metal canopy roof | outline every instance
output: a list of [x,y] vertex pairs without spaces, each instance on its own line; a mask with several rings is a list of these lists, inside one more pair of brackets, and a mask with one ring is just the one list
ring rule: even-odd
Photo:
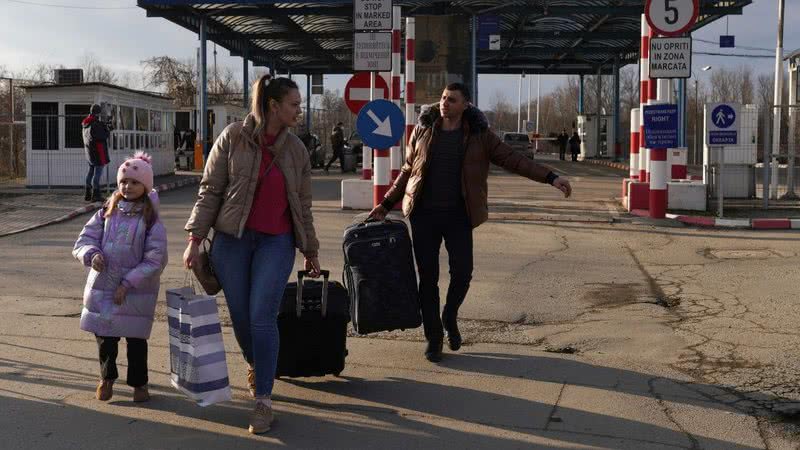
[[[404,17],[431,15],[465,15],[464,26],[469,27],[471,15],[494,14],[500,17],[501,50],[477,50],[477,72],[483,74],[524,73],[535,74],[582,74],[611,73],[616,57],[621,66],[639,62],[640,20],[646,0],[395,0],[395,6],[401,6]],[[352,73],[353,1],[335,0],[318,0],[310,2],[277,3],[269,0],[219,0],[215,3],[201,3],[191,0],[138,0],[138,5],[146,10],[148,17],[162,17],[194,32],[199,32],[201,17],[207,17],[208,39],[229,50],[232,56],[246,55],[256,65],[289,69],[294,73]],[[694,30],[727,15],[738,14],[753,0],[701,0],[700,16]]]

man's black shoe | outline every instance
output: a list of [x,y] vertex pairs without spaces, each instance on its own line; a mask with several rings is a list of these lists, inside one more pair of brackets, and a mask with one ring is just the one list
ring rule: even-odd
[[90,187],[85,187],[85,193],[84,200],[87,201],[87,202],[92,200],[92,188]]
[[452,351],[456,351],[460,349],[462,344],[462,337],[458,328],[457,321],[457,316],[451,313],[445,308],[442,315],[442,323],[447,335],[449,347]]
[[426,348],[425,353],[425,357],[431,362],[440,362],[442,359],[442,353],[443,343],[441,339],[439,340],[429,341]]

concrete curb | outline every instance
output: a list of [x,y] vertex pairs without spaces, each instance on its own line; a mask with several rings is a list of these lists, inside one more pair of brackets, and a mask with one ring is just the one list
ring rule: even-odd
[[[23,233],[46,226],[70,220],[84,214],[96,211],[99,207],[99,201],[76,209],[67,214],[58,217],[45,222],[36,224],[25,228],[0,235],[2,237]],[[154,186],[154,189],[159,193],[199,183],[201,177],[189,177],[188,179]]]
[[[777,230],[800,229],[800,219],[751,219],[747,218],[739,219],[728,219],[705,216],[693,216],[672,214],[668,213],[665,218],[691,226],[709,228],[732,229],[773,230]],[[649,218],[649,211],[645,210],[632,210],[631,214],[640,217]]]

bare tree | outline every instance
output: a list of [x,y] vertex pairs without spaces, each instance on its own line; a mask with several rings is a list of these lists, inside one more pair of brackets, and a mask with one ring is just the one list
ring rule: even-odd
[[319,137],[323,147],[331,148],[330,136],[334,126],[339,122],[346,124],[350,124],[352,115],[338,91],[325,90],[323,95],[319,97],[316,102],[317,110],[312,121],[312,132]]
[[754,99],[754,93],[752,69],[749,66],[741,65],[735,68],[729,68],[723,67],[714,70],[711,76],[711,88],[710,97],[713,102],[729,101],[747,104],[752,103]]
[[83,55],[79,64],[84,73],[84,82],[99,82],[111,84],[116,84],[117,80],[116,74],[110,69],[100,64],[94,54],[88,52]]
[[182,61],[168,56],[152,57],[142,62],[144,73],[144,87],[162,89],[166,95],[172,97],[177,106],[194,106],[197,93],[197,78],[194,64],[190,61]]
[[43,63],[39,63],[32,66],[27,67],[15,75],[15,78],[26,79],[38,83],[50,83],[54,82],[54,71],[57,69],[63,68],[63,66]]
[[488,111],[487,117],[491,126],[496,132],[509,131],[516,131],[517,129],[516,119],[517,115],[517,109],[512,105],[504,94],[497,92],[494,96],[494,101],[491,105]]
[[772,106],[774,101],[774,79],[772,75],[762,74],[757,77],[756,100],[761,109],[763,110]]
[[220,70],[218,69],[215,77],[209,77],[209,94],[213,102],[221,102],[241,100],[243,93],[242,85],[238,80],[233,70],[229,67],[224,67]]

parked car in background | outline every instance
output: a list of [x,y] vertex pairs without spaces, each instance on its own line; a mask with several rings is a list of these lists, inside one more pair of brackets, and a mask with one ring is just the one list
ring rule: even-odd
[[524,133],[508,132],[504,132],[502,136],[503,142],[505,143],[514,149],[522,152],[526,154],[529,158],[533,159],[534,155],[528,135]]
[[362,165],[362,158],[363,142],[361,137],[358,132],[354,130],[347,139],[346,144],[349,148],[355,159],[355,166]]

